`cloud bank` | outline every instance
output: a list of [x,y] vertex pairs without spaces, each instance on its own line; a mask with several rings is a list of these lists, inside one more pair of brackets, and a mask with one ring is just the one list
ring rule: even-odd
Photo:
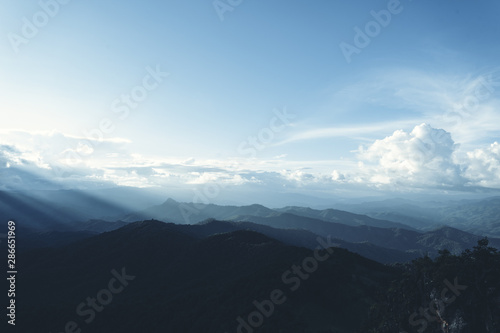
[[451,133],[424,123],[408,131],[398,129],[388,136],[359,147],[348,161],[293,161],[284,156],[279,159],[263,160],[241,158],[200,161],[193,159],[167,157],[155,158],[142,156],[129,151],[129,141],[116,138],[97,144],[59,133],[30,133],[18,131],[0,132],[0,173],[2,180],[1,190],[21,190],[69,188],[89,189],[119,186],[171,188],[197,187],[212,183],[224,188],[234,186],[241,188],[268,189],[279,191],[299,191],[324,193],[341,193],[347,191],[369,190],[414,191],[441,189],[453,191],[475,191],[483,189],[500,189],[500,146],[497,142],[468,151],[460,151],[461,146],[454,141]]

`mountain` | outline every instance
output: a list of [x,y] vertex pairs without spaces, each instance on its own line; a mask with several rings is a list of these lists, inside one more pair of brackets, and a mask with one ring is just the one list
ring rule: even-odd
[[398,279],[394,280],[386,292],[384,301],[372,307],[370,318],[358,332],[383,333],[402,332],[461,333],[500,332],[500,252],[490,247],[486,239],[482,239],[471,249],[465,251],[458,255],[452,255],[446,251],[442,252],[438,258],[432,259],[426,257],[416,260],[401,267],[403,273]]
[[243,216],[270,217],[276,216],[282,213],[287,213],[305,217],[315,218],[323,221],[339,223],[354,226],[365,225],[386,228],[400,228],[414,230],[413,228],[405,224],[395,222],[380,220],[366,216],[333,209],[317,210],[305,207],[291,206],[279,209],[271,209],[261,205],[256,204],[245,206],[224,206],[212,204],[190,203],[181,203],[169,198],[163,204],[151,207],[142,211],[119,217],[122,221],[132,222],[147,219],[154,219],[182,224],[194,224],[210,218],[221,220],[235,220]]
[[153,219],[181,224],[194,224],[212,218],[220,220],[228,220],[241,215],[264,216],[271,216],[277,212],[261,205],[256,204],[245,206],[222,206],[213,204],[183,203],[178,202],[172,199],[169,199],[162,204],[148,208],[139,212],[128,214],[119,219],[128,222],[133,222],[148,219]]
[[[428,253],[430,255],[435,256],[439,250],[449,249],[454,253],[458,253],[473,246],[481,237],[449,227],[444,227],[425,233],[409,230],[397,228],[382,228],[366,226],[359,226],[355,227],[337,223],[328,222],[287,213],[283,213],[272,217],[264,217],[246,216],[238,217],[238,220],[247,221],[270,226],[275,228],[288,229],[302,229],[307,230],[324,237],[329,236],[353,243],[368,242],[376,246],[385,248],[414,253],[421,255]],[[500,249],[500,239],[494,238],[490,239],[492,245]]]
[[401,223],[393,222],[386,220],[375,219],[365,215],[355,214],[340,210],[332,209],[317,210],[307,207],[291,206],[275,210],[279,212],[294,214],[294,215],[308,217],[330,222],[340,223],[352,226],[358,226],[363,225],[384,228],[400,228],[414,230],[410,225]]
[[96,233],[100,233],[115,230],[120,228],[130,223],[121,221],[114,221],[114,222],[98,219],[92,219],[85,222],[81,222],[73,226],[75,230],[92,232]]
[[[168,224],[170,228],[198,238],[204,238],[221,233],[231,232],[239,230],[248,230],[257,232],[280,241],[284,244],[307,248],[313,250],[318,246],[318,235],[305,230],[287,229],[278,229],[263,225],[247,222],[238,222],[220,221],[212,219],[194,225],[184,225]],[[420,256],[415,253],[410,253],[376,246],[367,242],[357,243],[352,243],[339,239],[331,238],[331,242],[336,247],[343,248],[367,258],[378,262],[387,264],[399,262],[407,262]]]
[[78,221],[84,221],[111,216],[122,215],[129,211],[142,208],[145,201],[150,202],[151,196],[146,195],[141,199],[143,193],[124,188],[103,190],[99,192],[86,191],[64,190],[19,192],[9,191],[0,191],[0,219],[5,221],[12,220],[18,221],[26,227],[43,231],[51,230],[64,231],[73,231]]
[[[211,218],[194,225],[180,225],[171,223],[167,224],[171,229],[185,233],[198,238],[206,237],[220,233],[242,230],[252,230],[278,240],[286,244],[314,249],[317,245],[318,236],[331,238],[338,247],[344,248],[370,259],[383,263],[407,262],[425,254],[436,256],[439,250],[447,249],[456,254],[474,245],[480,237],[449,227],[444,227],[424,233],[416,232],[404,229],[389,229],[363,226],[355,227],[308,218],[286,213],[266,218],[260,218],[252,216],[235,217],[243,221],[220,221]],[[121,221],[112,222],[93,220],[79,225],[80,230],[91,233],[115,230],[128,223]],[[500,248],[500,239],[490,239],[492,245]]]
[[429,230],[439,226],[446,225],[479,235],[494,237],[500,237],[500,197],[491,197],[479,200],[468,200],[441,202],[417,202],[406,200],[390,200],[371,202],[366,202],[362,204],[350,205],[344,204],[337,207],[372,217],[408,224],[418,229],[425,230]]
[[379,212],[367,212],[366,215],[373,218],[385,220],[400,223],[411,226],[418,230],[425,231],[432,230],[438,227],[444,226],[444,224],[422,217],[420,214],[419,217],[415,217],[404,215],[400,213],[389,211],[383,211]]
[[[267,226],[249,222],[220,221],[213,219],[209,219],[194,225],[184,225],[169,223],[165,224],[172,230],[178,231],[197,238],[205,238],[213,235],[241,230],[249,230],[261,233],[289,245],[314,249],[318,246],[318,235],[306,230],[290,229],[279,229]],[[23,235],[29,245],[25,248],[30,249],[38,247],[57,247],[63,244],[69,243],[69,241],[64,242],[61,238],[64,234],[70,240],[81,238],[82,239],[95,234],[118,229],[130,223],[120,221],[112,222],[100,220],[92,220],[78,225],[81,232],[46,232],[42,233],[38,232],[32,232],[27,235]],[[331,239],[336,247],[340,247],[361,255],[367,258],[381,263],[388,264],[400,262],[407,262],[418,257],[419,253],[412,253],[376,246],[368,242],[352,243],[339,239]],[[37,238],[47,234],[52,234],[61,235],[53,240],[54,236],[42,240]]]
[[17,312],[19,317],[16,327],[23,332],[62,332],[68,327],[90,332],[203,332],[207,333],[236,332],[239,325],[248,326],[249,321],[259,327],[258,332],[353,332],[368,316],[370,307],[383,299],[378,291],[386,287],[399,273],[393,268],[382,265],[340,248],[329,248],[317,253],[317,260],[313,251],[287,245],[259,233],[242,230],[218,234],[201,239],[173,229],[171,225],[155,221],[145,221],[130,224],[117,230],[100,234],[60,248],[46,249],[19,254],[24,274],[18,275]]
[[[168,199],[163,204],[149,208],[138,213],[132,213],[120,219],[129,222],[146,218],[183,224],[192,224],[213,218],[219,220],[229,220],[237,222],[249,222],[272,227],[276,229],[302,229],[324,237],[328,236],[345,242],[345,247],[381,262],[390,262],[397,257],[399,261],[428,253],[431,257],[437,255],[438,251],[449,248],[455,254],[473,246],[481,237],[466,233],[461,233],[457,230],[450,232],[451,229],[434,228],[426,232],[420,232],[402,224],[375,219],[366,216],[333,209],[317,210],[303,207],[291,206],[280,209],[270,209],[260,205],[238,206],[222,206],[211,204],[180,203],[172,199]],[[374,251],[375,256],[369,255],[368,247],[374,248],[383,248],[387,251],[399,251],[394,253],[387,253],[387,259],[381,260],[380,251]],[[500,239],[491,238],[492,245],[500,248]],[[397,204],[408,205],[407,201],[401,202],[396,200]],[[304,246],[298,242],[292,244]],[[401,256],[401,252],[406,252],[406,255]],[[434,202],[433,207],[439,205]],[[356,249],[351,245],[356,244]]]
[[353,212],[366,215],[374,218],[385,219],[395,222],[407,224],[417,229],[426,230],[438,227],[440,224],[435,217],[435,209],[439,208],[441,204],[434,202],[427,202],[423,203],[405,199],[386,199],[388,200],[376,201],[368,201],[357,204],[336,204],[335,207],[340,209],[344,209]]
[[[16,228],[16,252],[24,252],[35,249],[46,248],[56,248],[65,246],[74,242],[89,238],[98,234],[97,232],[89,231],[41,231],[24,227],[18,225]],[[6,245],[7,243],[0,244],[1,249],[2,245]]]
[[495,237],[500,237],[500,197],[494,197],[481,200],[462,202],[442,207],[438,210],[438,220],[443,223],[472,233]]

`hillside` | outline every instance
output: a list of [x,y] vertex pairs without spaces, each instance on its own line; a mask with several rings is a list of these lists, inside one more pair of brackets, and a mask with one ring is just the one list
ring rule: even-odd
[[[318,235],[334,237],[352,243],[368,242],[380,247],[413,253],[420,255],[428,254],[432,256],[437,255],[439,250],[449,249],[452,253],[457,254],[466,249],[474,246],[481,237],[449,227],[444,227],[424,233],[405,229],[393,228],[382,228],[366,226],[360,226],[354,227],[343,224],[323,221],[311,218],[302,217],[287,213],[283,213],[276,216],[270,217],[264,217],[246,216],[236,218],[241,221],[248,221],[277,228],[288,229],[302,229],[310,231]],[[492,246],[500,248],[500,240],[492,237],[491,242]]]
[[373,307],[370,321],[365,324],[359,332],[367,333],[418,332],[441,333],[467,333],[500,332],[500,253],[495,249],[488,247],[488,240],[481,240],[473,249],[465,251],[457,256],[452,255],[447,251],[443,251],[439,257],[434,260],[427,257],[416,260],[401,267],[403,274],[400,278],[394,281],[386,293],[384,301]]
[[[290,270],[293,264],[300,264],[315,254],[312,250],[288,246],[253,231],[236,231],[198,239],[178,231],[161,222],[146,221],[131,224],[117,230],[89,238],[61,248],[30,252],[22,255],[24,274],[19,276],[18,311],[31,320],[19,320],[18,328],[24,332],[61,331],[68,321],[74,321],[84,330],[98,332],[235,332],[238,325],[237,317],[246,317],[255,310],[254,302],[269,299],[272,290],[281,290],[286,301],[276,306],[273,315],[266,319],[259,332],[351,332],[361,324],[362,319],[367,318],[369,309],[377,299],[376,288],[384,286],[395,277],[395,270],[338,248],[320,252],[323,257],[331,252],[326,261],[318,262],[318,268],[299,278]],[[93,296],[108,285],[113,269],[135,277],[122,292],[114,296],[113,301],[88,324],[84,322],[85,317],[75,316],[75,308],[89,296]]]

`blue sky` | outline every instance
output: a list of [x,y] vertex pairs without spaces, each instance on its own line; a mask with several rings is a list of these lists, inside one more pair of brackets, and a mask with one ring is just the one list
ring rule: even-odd
[[[46,1],[7,2],[0,14],[0,101],[1,109],[0,136],[2,177],[18,177],[14,184],[4,180],[4,189],[33,186],[19,171],[27,171],[66,187],[84,187],[97,182],[105,187],[114,184],[145,187],[181,187],[217,182],[241,187],[251,186],[324,195],[363,188],[375,191],[421,190],[472,191],[500,188],[499,120],[500,86],[499,2],[491,1],[473,2],[408,0],[394,1],[240,1],[106,1]],[[123,96],[135,91],[141,99],[135,108],[115,113]],[[356,38],[368,44],[346,58],[340,45],[356,45]],[[159,81],[147,76],[156,71],[162,73]],[[372,12],[388,20],[377,24]],[[359,28],[367,36],[355,37]],[[37,31],[28,29],[31,23]]]

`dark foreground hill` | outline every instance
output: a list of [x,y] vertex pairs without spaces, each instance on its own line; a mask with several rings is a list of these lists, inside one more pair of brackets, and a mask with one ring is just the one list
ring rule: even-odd
[[[246,230],[258,232],[288,245],[303,247],[313,250],[318,246],[318,235],[306,230],[300,229],[279,229],[267,226],[249,222],[242,222],[220,221],[211,219],[195,225],[186,225],[168,224],[168,227],[199,238],[205,238],[220,233],[225,233],[240,230]],[[331,246],[343,248],[369,259],[382,263],[387,264],[399,262],[407,262],[420,256],[417,253],[407,252],[386,248],[374,245],[367,242],[352,243],[326,235],[323,239],[329,239]]]
[[435,260],[425,256],[405,265],[385,266],[340,248],[329,248],[333,244],[326,239],[318,240],[319,251],[286,245],[260,233],[248,230],[223,231],[238,224],[210,220],[199,226],[181,226],[154,221],[131,223],[120,229],[95,236],[89,235],[68,245],[59,244],[59,234],[52,238],[59,247],[38,249],[17,254],[21,269],[16,282],[16,332],[112,332],[212,332],[216,333],[291,332],[330,333],[334,332],[383,333],[395,332],[466,333],[500,332],[500,254],[483,239],[472,249],[455,256],[443,250]]
[[[289,229],[280,229],[249,222],[220,221],[211,219],[194,225],[179,225],[171,223],[165,223],[164,227],[179,232],[201,239],[218,234],[243,230],[255,231],[288,245],[307,248],[313,250],[318,246],[317,235],[307,230]],[[38,231],[20,226],[17,231],[18,238],[17,243],[17,251],[22,252],[43,248],[57,248],[104,232],[118,229],[128,223],[118,221],[112,222],[93,220],[81,224],[84,230],[76,231]],[[325,239],[330,239],[333,246],[343,248],[367,258],[384,264],[403,263],[419,257],[419,253],[401,251],[378,246],[365,242],[353,243],[332,237],[328,235]],[[0,249],[7,250],[6,243],[0,243]]]
[[413,332],[444,333],[485,333],[500,332],[500,253],[495,249],[488,246],[488,241],[484,238],[471,250],[466,250],[462,254],[455,256],[446,251],[442,251],[440,256],[434,260],[427,257],[421,258],[401,267],[403,274],[399,279],[395,280],[386,293],[385,300],[372,308],[371,320],[359,331],[366,333],[390,333],[395,332],[408,333]]
[[18,275],[17,312],[16,329],[23,333],[40,332],[114,332],[190,332],[219,333],[240,332],[352,332],[368,317],[370,307],[382,300],[379,290],[397,277],[397,271],[339,248],[316,251],[289,246],[256,232],[240,231],[224,233],[201,239],[176,230],[161,222],[148,221],[131,224],[117,230],[85,239],[64,247],[27,252],[19,255],[23,273]]

